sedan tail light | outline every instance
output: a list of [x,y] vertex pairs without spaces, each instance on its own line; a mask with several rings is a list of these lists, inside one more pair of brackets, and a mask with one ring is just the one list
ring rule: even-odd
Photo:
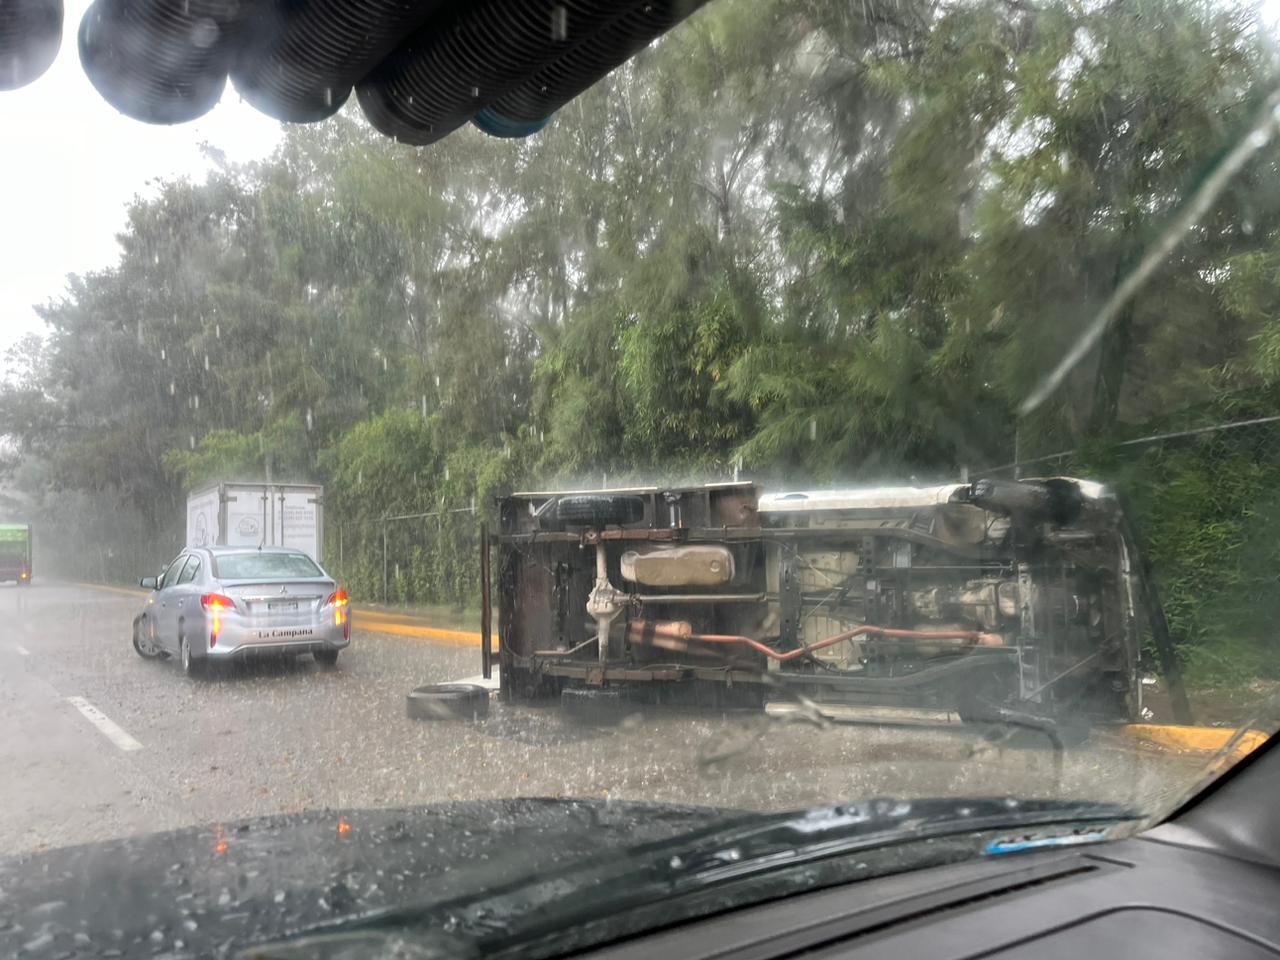
[[234,611],[235,605],[231,598],[221,594],[209,593],[201,596],[201,606],[212,614],[212,622],[210,632],[209,644],[210,648],[214,647],[222,631],[222,614],[227,611]]
[[343,627],[344,637],[349,639],[350,633],[350,623],[349,598],[345,591],[339,587],[327,598],[325,605],[334,609],[334,625]]

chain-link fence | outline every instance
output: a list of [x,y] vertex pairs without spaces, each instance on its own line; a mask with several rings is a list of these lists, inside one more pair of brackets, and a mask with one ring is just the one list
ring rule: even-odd
[[1280,416],[1257,416],[1222,422],[1193,424],[1112,443],[1086,444],[1077,449],[1041,454],[983,471],[984,475],[1021,477],[1068,475],[1105,481],[1123,500],[1151,565],[1173,636],[1192,679],[1201,683],[1242,684],[1261,677],[1280,677],[1280,508]]
[[360,600],[391,604],[450,605],[456,608],[478,608],[480,596],[480,515],[473,506],[461,508],[352,521],[331,521],[326,532],[326,566]]

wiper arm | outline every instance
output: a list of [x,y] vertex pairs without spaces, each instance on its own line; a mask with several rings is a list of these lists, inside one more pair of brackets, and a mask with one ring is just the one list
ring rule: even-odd
[[[821,806],[799,814],[770,815],[708,833],[689,853],[675,856],[681,863],[668,862],[673,893],[880,847],[954,835],[1086,821],[1092,824],[1130,822],[1141,818],[1135,811],[1109,804],[981,798],[953,800],[899,801],[879,799],[863,803]],[[653,845],[663,850],[689,846],[689,838]]]
[[[404,946],[406,936],[420,949],[432,950],[423,940],[435,932],[451,945],[441,956],[490,955],[541,939],[563,937],[566,932],[635,910],[871,850],[960,835],[998,831],[1029,837],[1033,828],[1058,827],[1066,836],[1080,840],[1101,839],[1108,828],[1142,819],[1138,812],[1109,803],[980,799],[881,800],[824,806],[799,813],[746,815],[714,827],[604,855],[550,874],[534,875],[474,896],[422,907],[395,908],[330,924],[302,940],[247,951],[245,956],[257,960],[286,960],[345,956],[352,943],[364,943],[367,956],[392,955],[391,942]],[[432,956],[409,951],[403,956]]]

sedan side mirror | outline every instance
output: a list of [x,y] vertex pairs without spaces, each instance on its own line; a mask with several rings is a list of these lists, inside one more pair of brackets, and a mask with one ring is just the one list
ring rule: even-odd
[[152,576],[153,577],[145,577],[140,579],[139,583],[141,587],[152,590],[158,589],[158,581],[156,577]]

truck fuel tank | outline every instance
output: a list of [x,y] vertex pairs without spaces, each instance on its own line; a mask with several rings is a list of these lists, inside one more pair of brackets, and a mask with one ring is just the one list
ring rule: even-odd
[[735,571],[734,556],[728,547],[711,544],[696,544],[661,548],[642,552],[635,550],[626,551],[621,558],[621,573],[623,578],[631,582],[654,587],[722,586],[732,581]]

